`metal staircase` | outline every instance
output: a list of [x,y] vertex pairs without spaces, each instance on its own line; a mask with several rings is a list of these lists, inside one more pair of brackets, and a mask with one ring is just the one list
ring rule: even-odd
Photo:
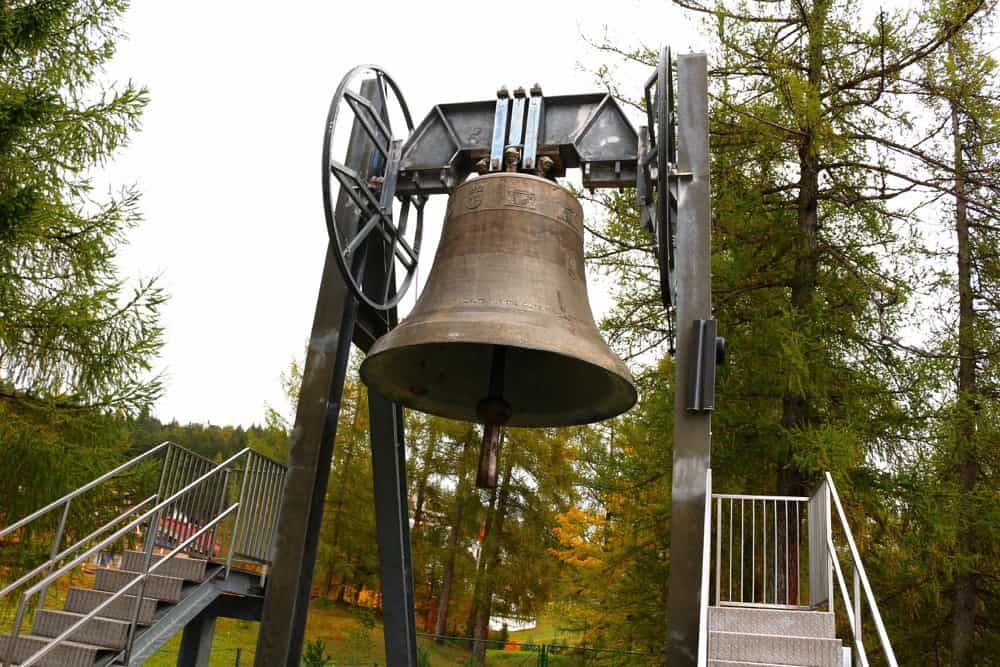
[[[897,663],[859,553],[830,473],[811,497],[711,494],[711,474],[708,470],[705,514],[702,592],[698,667],[832,667],[869,666],[869,659],[862,632],[862,612],[866,609],[879,641],[879,663],[895,667]],[[836,615],[842,609],[850,634],[849,648],[836,635]],[[853,594],[849,592],[840,561],[849,561],[853,578]],[[834,597],[834,576],[840,593],[839,611]],[[831,520],[831,510],[836,509],[837,526]]]
[[[286,467],[246,448],[219,464],[170,442],[164,442],[0,531],[0,544],[29,544],[40,535],[53,535],[46,560],[0,590],[0,600],[19,592],[13,624],[8,634],[0,636],[0,665],[83,667],[142,664],[169,639],[196,619],[229,616],[259,620]],[[63,546],[71,510],[92,510],[95,494],[110,520],[70,545]],[[91,588],[68,586],[58,608],[48,608],[49,590],[97,559]],[[186,630],[181,652],[199,653],[198,638],[189,643]],[[47,520],[55,527],[54,532],[45,530]]]

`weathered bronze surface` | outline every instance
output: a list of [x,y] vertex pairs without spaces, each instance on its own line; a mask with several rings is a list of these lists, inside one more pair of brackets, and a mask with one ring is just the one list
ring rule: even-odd
[[[625,364],[609,349],[596,327],[588,300],[584,272],[582,207],[568,190],[549,180],[519,173],[495,173],[475,178],[459,186],[451,196],[436,256],[425,286],[411,314],[400,325],[376,342],[359,370],[365,383],[384,397],[420,411],[466,421],[482,421],[476,409],[485,398],[502,398],[511,408],[507,426],[559,426],[597,422],[628,410],[637,400],[634,382]],[[491,372],[495,346],[506,346],[502,372],[502,396],[496,396],[496,372]]]

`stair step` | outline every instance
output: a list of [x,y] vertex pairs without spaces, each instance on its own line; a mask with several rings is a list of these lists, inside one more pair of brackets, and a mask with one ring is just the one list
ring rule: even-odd
[[[189,581],[199,583],[205,579],[207,560],[191,558],[178,554],[156,569],[155,574],[179,578]],[[140,551],[125,551],[122,557],[122,569],[141,573],[145,569],[146,557],[145,553]],[[151,565],[162,560],[162,556],[152,555],[150,561]]]
[[798,610],[784,610],[738,607],[709,607],[709,627],[711,631],[821,638],[831,639],[835,638],[835,621],[833,612],[822,612]]
[[[127,642],[130,623],[123,621],[96,617],[89,620],[70,635],[69,639],[76,642],[117,649],[124,649]],[[34,635],[46,637],[57,637],[83,618],[85,614],[46,609],[41,609],[36,614],[32,629]]]
[[810,667],[806,665],[794,665],[770,663],[721,660],[708,660],[708,667]]
[[[83,643],[66,641],[59,644],[56,648],[37,663],[41,667],[93,667],[100,653],[108,651],[103,647]],[[12,663],[18,664],[27,660],[50,643],[52,638],[38,636],[30,635],[19,635],[12,650],[10,650],[10,635],[0,636],[0,657]]]
[[[143,597],[154,598],[158,600],[175,603],[180,600],[184,580],[180,578],[154,574],[147,577]],[[101,591],[115,592],[131,584],[141,574],[133,571],[104,568],[98,568],[95,579],[94,588]],[[138,593],[140,584],[137,584],[130,592]]]
[[806,665],[812,667],[842,667],[842,645],[841,640],[810,637],[788,636],[712,631],[709,638],[709,659],[742,662],[748,661],[769,664],[796,665]]
[[[110,597],[112,593],[104,591],[71,587],[68,591],[64,607],[65,611],[83,614],[87,614]],[[136,597],[132,595],[124,595],[113,601],[99,613],[99,617],[131,622],[133,611],[133,607]],[[154,598],[144,596],[140,609],[138,621],[139,625],[151,625],[155,613],[157,602]]]

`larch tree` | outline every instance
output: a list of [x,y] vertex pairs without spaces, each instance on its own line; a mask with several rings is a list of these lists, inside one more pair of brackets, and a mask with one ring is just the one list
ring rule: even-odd
[[49,2],[4,3],[0,8],[0,465],[5,472],[0,483],[0,524],[35,508],[106,469],[108,459],[125,451],[124,435],[108,415],[135,414],[150,406],[161,392],[161,382],[149,372],[163,341],[158,312],[165,296],[154,280],[132,282],[120,276],[114,261],[128,234],[140,221],[139,192],[127,186],[116,194],[99,195],[93,179],[137,129],[148,98],[146,90],[130,83],[114,86],[102,81],[102,66],[110,60],[122,35],[117,26],[128,4],[123,0],[56,0]]

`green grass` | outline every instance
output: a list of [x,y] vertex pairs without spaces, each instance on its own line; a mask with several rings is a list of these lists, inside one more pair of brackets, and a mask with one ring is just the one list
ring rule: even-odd
[[[382,625],[379,619],[356,608],[332,603],[320,597],[311,604],[305,636],[307,641],[319,639],[324,642],[324,653],[332,657],[335,665],[364,664],[370,666],[374,664],[385,665]],[[233,619],[219,618],[216,625],[209,667],[231,667],[236,664],[237,649],[241,650],[240,667],[252,666],[259,627],[259,623]],[[427,652],[431,665],[465,665],[468,661],[468,654],[462,647],[446,644],[440,647],[429,640],[421,638],[418,643]],[[176,665],[181,636],[180,632],[169,641],[145,664],[151,667],[172,667]],[[364,622],[367,614],[369,623]]]
[[538,617],[535,628],[509,632],[509,639],[515,639],[522,644],[531,643],[551,643],[573,645],[582,643],[583,639],[582,633],[565,629],[565,615],[554,610]]

